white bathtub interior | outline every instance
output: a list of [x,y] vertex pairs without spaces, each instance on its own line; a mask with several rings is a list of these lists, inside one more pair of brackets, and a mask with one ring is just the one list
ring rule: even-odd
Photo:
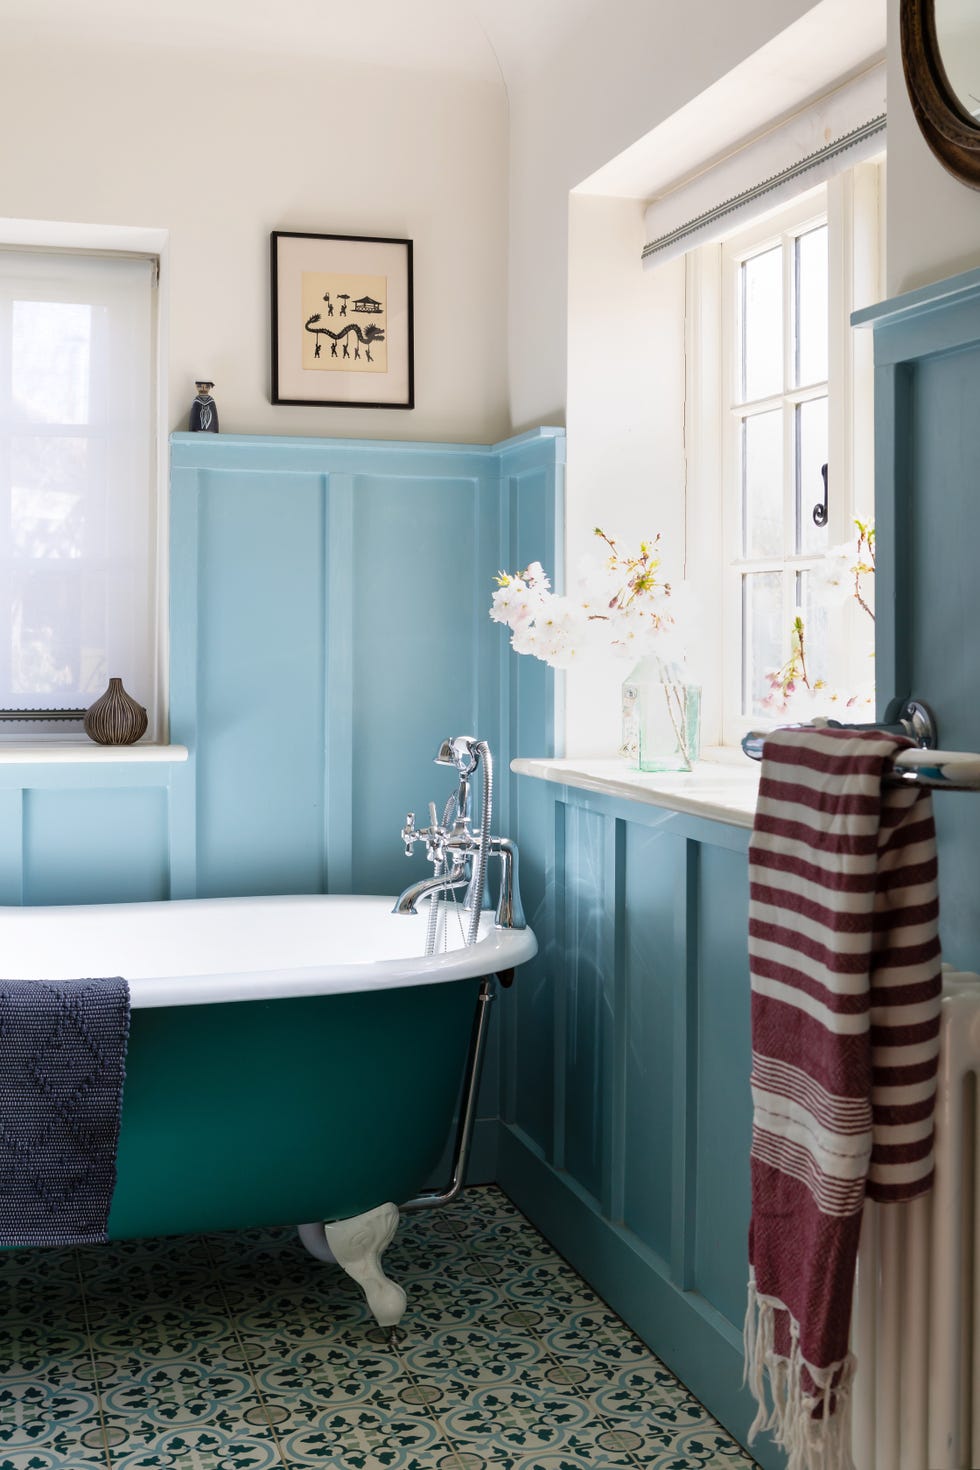
[[448,912],[443,951],[425,958],[426,904],[414,915],[392,915],[393,897],[292,895],[104,905],[0,908],[0,965],[6,978],[59,979],[121,975],[129,981],[133,1007],[180,1005],[335,993],[445,981],[499,972],[519,965],[534,955],[537,945],[531,930],[496,930],[491,912],[483,914],[478,944],[466,949],[455,914]]

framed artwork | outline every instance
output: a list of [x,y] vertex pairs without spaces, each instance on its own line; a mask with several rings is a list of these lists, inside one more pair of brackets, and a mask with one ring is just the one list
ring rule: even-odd
[[272,295],[272,400],[274,404],[362,407],[414,408],[412,240],[275,231],[271,237]]

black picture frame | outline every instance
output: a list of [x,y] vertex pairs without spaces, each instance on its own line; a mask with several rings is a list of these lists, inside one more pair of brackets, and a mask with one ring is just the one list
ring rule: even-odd
[[414,409],[413,241],[406,239],[276,230],[271,235],[271,402],[275,405]]

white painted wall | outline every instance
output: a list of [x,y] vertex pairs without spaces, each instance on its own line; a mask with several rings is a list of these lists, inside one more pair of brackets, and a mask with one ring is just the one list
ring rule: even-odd
[[[629,549],[661,532],[665,557],[661,575],[674,586],[684,573],[684,263],[681,259],[656,272],[640,269],[644,216],[641,202],[573,194],[569,203],[568,284],[568,442],[569,484],[565,565],[572,576],[582,556],[602,556],[593,528],[618,536]],[[614,659],[597,668],[566,675],[567,755],[615,751],[620,732],[618,691],[632,664]]]
[[[18,28],[0,50],[0,214],[8,218],[154,227],[169,231],[169,428],[185,428],[195,377],[213,377],[222,431],[303,435],[491,441],[507,434],[506,370],[507,104],[503,84],[482,79],[389,70],[282,55],[234,54],[209,47],[206,20],[199,50],[60,41],[56,27],[30,34]],[[269,399],[269,232],[276,228],[413,238],[414,242],[416,407],[413,411],[271,406]]]
[[[566,376],[565,344],[569,191],[719,79],[812,7],[814,0],[745,0],[736,6],[712,0],[687,0],[682,4],[653,3],[649,0],[607,0],[550,50],[542,50],[536,68],[511,89],[510,398],[514,429],[563,420]],[[731,141],[731,122],[718,116],[718,148]]]

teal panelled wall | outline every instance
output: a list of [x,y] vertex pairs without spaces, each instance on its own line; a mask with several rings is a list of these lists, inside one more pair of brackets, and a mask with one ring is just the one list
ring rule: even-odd
[[175,807],[175,775],[182,767],[165,764],[5,764],[0,764],[0,903],[9,905],[86,903],[166,899],[171,893],[170,837]]
[[[539,851],[548,877],[547,898],[535,917],[544,953],[507,998],[498,1176],[504,1188],[704,1403],[744,1442],[755,1409],[741,1386],[741,1332],[745,1308],[751,1124],[746,830],[520,777],[515,781],[522,855]],[[764,1445],[754,1450],[765,1467],[780,1466],[783,1458]]]
[[[194,865],[187,887],[198,894],[397,891],[425,868],[421,856],[408,865],[397,836],[407,810],[442,804],[451,785],[448,773],[431,764],[440,739],[450,733],[479,732],[503,763],[513,754],[508,675],[487,613],[495,572],[507,558],[515,518],[553,518],[562,492],[563,435],[544,429],[495,447],[175,435],[172,444],[173,581],[172,738],[192,746],[193,836],[185,859]],[[537,715],[528,748],[538,749],[547,678],[541,669],[527,692]]]
[[[980,498],[976,472],[980,459],[980,271],[972,271],[859,313],[855,321],[873,327],[876,365],[876,495],[879,544],[889,553],[879,564],[877,661],[879,694],[918,697],[934,708],[942,748],[972,751],[980,749]],[[937,796],[934,805],[939,841],[941,938],[945,957],[957,968],[980,970],[980,823],[976,797],[950,794]]]

